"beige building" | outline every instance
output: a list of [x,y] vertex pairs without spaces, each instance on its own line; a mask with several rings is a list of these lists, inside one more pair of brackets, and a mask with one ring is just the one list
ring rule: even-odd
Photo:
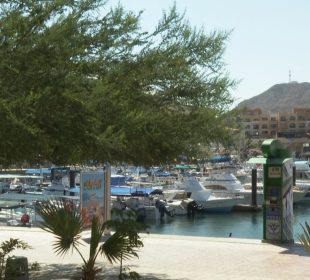
[[251,109],[247,109],[242,112],[240,120],[245,130],[246,136],[253,139],[261,139],[276,138],[287,144],[296,151],[300,153],[303,153],[309,145],[310,131],[310,108],[302,108],[296,107],[290,112],[284,112],[272,113],[264,112],[259,108]]
[[272,114],[272,113],[263,112],[259,107],[254,109],[247,109],[242,112],[241,117],[241,121],[244,126],[246,135],[253,138],[271,138],[275,137],[294,138],[308,137],[310,130],[310,108],[295,108],[290,112],[280,112]]

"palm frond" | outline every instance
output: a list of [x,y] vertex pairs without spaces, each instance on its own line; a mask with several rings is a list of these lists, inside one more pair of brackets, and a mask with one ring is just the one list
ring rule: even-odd
[[90,258],[96,258],[97,249],[103,235],[104,229],[100,223],[97,217],[93,217],[92,222],[91,232],[90,247]]
[[131,244],[130,239],[126,236],[117,232],[115,232],[112,236],[101,245],[100,250],[101,254],[105,256],[108,260],[111,264],[112,263],[123,260],[124,259],[129,259],[133,257],[133,256],[137,256],[137,248],[131,246]]
[[104,225],[105,227],[113,229],[116,231],[129,232],[137,233],[138,232],[146,231],[148,227],[146,224],[140,223],[136,221],[136,214],[134,211],[130,211],[126,212],[126,216],[124,213],[125,212],[118,209],[113,209],[112,212],[113,210],[112,214],[116,217],[112,220],[106,221]]
[[310,227],[308,223],[306,222],[305,221],[305,225],[300,224],[303,230],[303,233],[298,235],[297,237],[298,239],[307,251],[310,253]]
[[100,247],[100,253],[104,255],[108,260],[111,263],[134,257],[138,257],[137,253],[139,248],[144,246],[142,242],[138,233],[141,231],[146,229],[146,226],[140,223],[136,222],[134,213],[125,217],[122,213],[119,213],[117,218],[106,222],[103,226],[105,227],[114,229],[115,233]]
[[79,211],[74,207],[68,207],[67,202],[62,199],[56,199],[54,200],[50,200],[38,206],[38,214],[42,217],[43,221],[43,229],[55,235],[56,236],[56,240],[53,245],[55,252],[60,255],[66,254],[69,250],[75,248],[82,243],[78,242],[81,237],[81,233],[83,229],[84,223]]

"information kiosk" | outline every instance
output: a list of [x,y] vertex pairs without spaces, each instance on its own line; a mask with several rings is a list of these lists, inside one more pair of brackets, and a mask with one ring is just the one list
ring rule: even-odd
[[263,241],[266,242],[293,243],[293,189],[292,191],[293,183],[293,161],[288,150],[283,147],[281,142],[273,139],[263,141],[262,150],[265,160],[263,164],[264,182],[264,194],[263,217]]

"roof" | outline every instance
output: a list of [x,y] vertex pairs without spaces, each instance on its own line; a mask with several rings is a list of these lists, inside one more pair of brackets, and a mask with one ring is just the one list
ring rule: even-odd
[[43,177],[39,175],[29,175],[13,174],[0,174],[0,179],[10,179],[19,178],[28,179],[26,178],[33,179],[39,179]]

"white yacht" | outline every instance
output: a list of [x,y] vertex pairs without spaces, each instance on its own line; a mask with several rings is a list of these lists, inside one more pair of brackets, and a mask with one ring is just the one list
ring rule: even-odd
[[303,197],[300,201],[303,202],[310,202],[310,169],[309,162],[307,161],[296,161],[294,162],[296,169],[296,178],[294,190],[295,189],[305,193]]
[[[207,212],[230,212],[234,206],[241,203],[240,197],[228,197],[230,196],[223,197],[219,197],[214,195],[211,190],[206,189],[199,183],[195,177],[189,177],[185,179],[184,178],[184,182],[176,188],[163,191],[164,196],[167,201],[170,208],[175,207],[185,202],[185,205],[190,202],[193,201],[202,206],[203,210]],[[180,203],[176,203],[177,200]]]
[[[264,201],[264,197],[263,176],[263,172],[262,168],[256,168],[257,170],[257,203],[258,205],[262,205]],[[251,203],[252,187],[252,178],[251,169],[248,169],[248,173],[247,178],[244,179],[244,183],[241,185],[244,187],[245,191],[243,191],[245,197],[249,197],[248,198]],[[296,203],[306,200],[307,192],[308,191],[304,188],[298,187],[293,186],[293,202]],[[309,176],[309,180],[308,183],[304,182],[304,184],[300,184],[303,182],[299,179],[296,180],[296,185],[304,185],[304,186],[308,184],[309,189],[310,187],[310,169],[308,165]],[[300,171],[297,171],[301,169],[301,166],[297,167],[296,168],[297,178],[298,177],[302,178],[302,177],[306,178],[306,175],[299,175]],[[310,192],[309,194],[309,201],[310,199]],[[245,193],[247,192],[248,194]]]
[[[210,173],[209,176],[199,178],[199,181],[206,190],[210,190],[215,196],[220,197],[228,197],[226,196],[232,197],[239,198],[239,204],[251,204],[252,200],[252,191],[251,187],[247,188],[238,180],[234,174],[225,172],[218,172],[214,173]],[[264,197],[262,189],[257,189],[257,204],[262,205]]]

